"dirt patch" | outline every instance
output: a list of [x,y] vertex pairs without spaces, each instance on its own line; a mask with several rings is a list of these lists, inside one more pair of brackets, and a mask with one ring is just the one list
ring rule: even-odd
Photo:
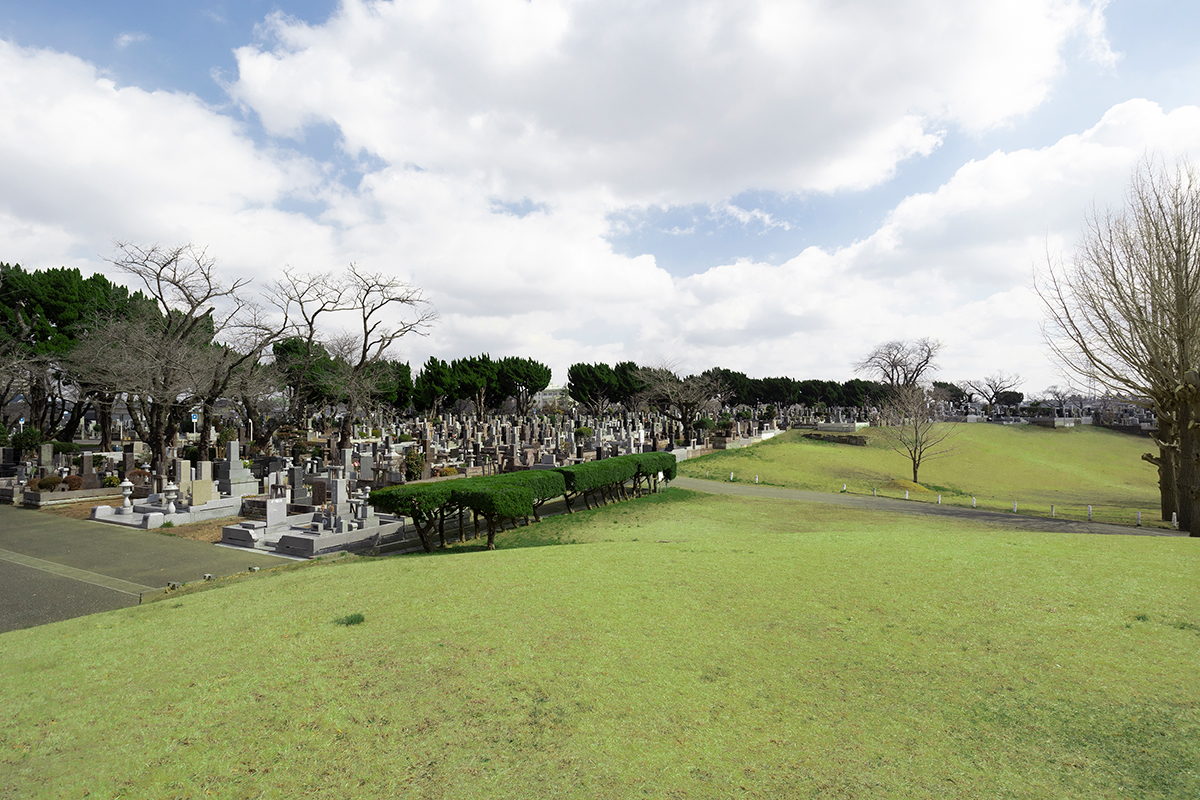
[[67,518],[84,520],[89,519],[93,507],[103,505],[113,507],[119,507],[123,504],[121,499],[107,500],[86,499],[77,502],[48,506],[42,506],[36,510],[40,513],[47,513]]

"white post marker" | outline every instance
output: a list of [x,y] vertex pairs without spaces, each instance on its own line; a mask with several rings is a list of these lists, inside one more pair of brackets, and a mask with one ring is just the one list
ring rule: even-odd
[[1012,508],[1013,513],[1017,513],[1017,503],[1015,500],[1013,503],[1013,510]]
[[1091,522],[1092,520],[1092,506],[1088,504],[1088,521]]
[[729,479],[732,482],[734,479],[734,473],[731,471]]
[[1177,512],[1172,512],[1172,524],[1174,529],[1178,530],[1178,525]]
[[759,477],[756,473],[755,479],[755,483],[758,484],[759,482]]
[[972,508],[976,508],[976,499],[973,495],[972,500]]
[[1142,512],[1138,510],[1137,515],[1137,526],[1141,528],[1142,521],[1141,523]]
[[843,485],[842,492],[846,492],[847,490],[847,484],[844,483]]
[[905,490],[905,499],[908,500],[909,498],[909,490]]
[[1054,518],[1055,516],[1055,507],[1053,503],[1051,506],[1051,517]]
[[937,504],[941,504],[942,500],[942,497],[939,493],[937,499]]

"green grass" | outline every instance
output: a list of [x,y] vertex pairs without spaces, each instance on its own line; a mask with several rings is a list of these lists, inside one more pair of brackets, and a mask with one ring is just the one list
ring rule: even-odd
[[1087,506],[1092,504],[1095,521],[1134,525],[1140,509],[1144,525],[1160,524],[1156,468],[1141,460],[1141,453],[1157,451],[1150,439],[1088,426],[1074,429],[966,424],[957,427],[953,452],[924,464],[920,471],[921,486],[912,485],[909,459],[888,449],[875,428],[859,431],[870,439],[868,448],[803,439],[801,431],[792,431],[749,448],[724,451],[680,463],[681,476],[727,480],[732,471],[736,481],[753,483],[756,473],[764,484],[815,491],[840,492],[844,483],[850,493],[903,498],[908,487],[911,500],[934,502],[940,492],[943,503],[970,506],[974,496],[981,508],[1011,511],[1016,500],[1019,513],[1049,516],[1053,504],[1056,516],[1087,519]]
[[[471,544],[435,556],[343,559],[302,569],[271,571],[226,586],[124,610],[0,635],[0,797],[596,797],[1192,798],[1200,795],[1200,699],[1194,684],[1200,649],[1200,550],[1187,538],[1111,537],[1019,532],[964,523],[781,501],[699,495],[673,490],[661,496],[553,519],[501,535],[496,553]],[[369,624],[330,625],[347,607],[359,609]]]

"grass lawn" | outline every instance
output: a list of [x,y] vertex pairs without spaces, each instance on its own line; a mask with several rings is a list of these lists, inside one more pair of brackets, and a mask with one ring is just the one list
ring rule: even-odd
[[1144,525],[1161,524],[1156,468],[1141,460],[1141,454],[1157,450],[1150,439],[1088,426],[1067,429],[981,424],[957,425],[953,452],[921,465],[919,486],[912,483],[910,460],[890,450],[874,428],[859,431],[870,439],[868,448],[803,439],[801,431],[791,431],[749,448],[723,451],[680,463],[680,474],[691,477],[727,480],[733,471],[735,481],[754,482],[755,474],[763,484],[834,493],[845,485],[850,493],[903,498],[907,488],[911,500],[934,502],[940,492],[943,502],[969,506],[974,496],[980,508],[1011,511],[1014,500],[1020,513],[1050,516],[1052,504],[1056,515],[1085,520],[1091,504],[1095,521],[1134,525],[1140,509]]
[[502,534],[494,553],[467,546],[427,556],[352,558],[282,570],[124,610],[0,635],[0,797],[421,797],[1104,798],[1200,796],[1200,590],[1200,551],[1190,539],[1025,533],[946,520],[670,490],[663,495],[555,519]]

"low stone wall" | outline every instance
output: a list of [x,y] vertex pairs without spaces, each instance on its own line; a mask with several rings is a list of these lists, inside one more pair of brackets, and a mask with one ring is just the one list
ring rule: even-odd
[[[101,487],[103,488],[58,491],[50,492],[40,492],[27,489],[23,491],[22,504],[29,507],[39,507],[70,503],[88,499],[119,499],[123,497],[118,487]],[[15,502],[15,498],[10,498],[8,502]],[[0,499],[4,499],[2,493],[0,493]]]
[[803,438],[824,441],[833,443],[864,447],[868,445],[868,437],[861,435],[849,435],[818,433],[803,434]]

